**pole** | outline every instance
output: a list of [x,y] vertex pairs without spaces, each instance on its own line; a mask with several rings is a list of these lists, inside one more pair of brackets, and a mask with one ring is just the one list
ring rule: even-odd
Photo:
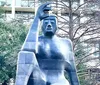
[[15,16],[15,0],[12,0],[12,17],[14,20]]

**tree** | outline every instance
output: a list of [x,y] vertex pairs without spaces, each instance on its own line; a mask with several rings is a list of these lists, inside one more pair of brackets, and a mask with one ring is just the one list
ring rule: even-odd
[[[54,0],[55,5],[52,6],[54,6],[54,10],[53,12],[57,14],[58,18],[59,32],[58,30],[57,35],[61,37],[65,37],[65,38],[67,37],[71,39],[73,43],[73,47],[75,54],[76,61],[76,65],[78,69],[78,74],[81,80],[81,85],[83,82],[83,85],[84,85],[84,82],[86,83],[85,84],[87,83],[86,79],[85,79],[86,77],[84,76],[88,75],[88,72],[87,63],[93,60],[96,60],[96,62],[99,58],[99,56],[95,57],[93,57],[94,52],[95,53],[99,53],[99,51],[100,49],[92,51],[91,50],[95,48],[93,48],[94,44],[93,42],[97,42],[98,39],[100,39],[100,28],[99,21],[98,17],[95,16],[99,14],[98,13],[96,9],[98,8],[98,2],[97,4],[95,0],[84,0],[84,2],[83,3],[79,2],[82,0],[66,0],[68,1],[62,0]],[[60,12],[62,15],[62,16],[59,14]],[[86,81],[84,81],[82,80],[84,80]],[[89,85],[89,83],[87,84]]]
[[10,22],[9,22],[4,21],[0,22],[0,35],[1,33],[0,38],[0,62],[1,60],[0,65],[0,81],[11,78],[15,78],[16,71],[17,57],[19,51],[23,43],[26,36],[27,30],[25,26],[25,25],[22,24],[22,22],[16,22],[18,21],[14,22],[12,21]]
[[[58,18],[59,24],[58,22],[59,26],[59,30],[57,34],[57,35],[61,37],[65,37],[65,38],[67,37],[71,39],[73,43],[73,47],[76,57],[75,56],[76,60],[76,63],[77,61],[76,65],[78,69],[79,78],[81,75],[81,80],[82,78],[86,81],[84,76],[88,75],[87,64],[92,61],[94,60],[96,60],[94,61],[98,63],[93,67],[98,67],[99,63],[98,65],[99,61],[100,57],[99,58],[100,45],[94,49],[96,49],[98,50],[94,50],[93,51],[94,47],[94,45],[98,44],[98,43],[100,39],[100,29],[99,20],[98,22],[99,18],[98,19],[97,14],[99,14],[97,10],[99,8],[98,6],[98,2],[95,2],[99,0],[84,0],[84,2],[79,2],[82,0],[66,0],[68,1],[62,0],[57,0],[59,1],[54,3],[57,5],[54,5],[54,11],[55,10],[57,10],[57,12],[53,11],[56,13],[59,12],[63,15],[62,16],[58,14],[56,15],[60,18]],[[98,53],[98,55],[96,56],[93,55],[96,54]],[[92,68],[89,66],[88,64],[89,68]],[[91,78],[91,82],[93,82],[92,80]],[[55,9],[55,7],[56,7],[58,8]],[[87,84],[89,85],[89,83]]]
[[[83,0],[86,2],[80,3],[81,0],[66,0],[68,1],[62,0],[58,0],[61,2],[55,2],[55,9],[57,6],[57,9],[53,12],[56,13],[59,18],[58,21],[59,21],[58,26],[59,24],[59,30],[57,33],[58,36],[63,37],[68,37],[72,40],[74,48],[73,46],[73,48],[75,53],[76,63],[77,61],[76,65],[78,69],[78,74],[81,80],[81,84],[85,82],[85,84],[88,85],[86,80],[85,77],[88,73],[87,72],[88,68],[86,67],[86,63],[92,60],[98,60],[100,56],[94,57],[91,56],[95,53],[98,53],[100,49],[98,49],[95,51],[91,52],[92,47],[93,49],[93,44],[90,44],[95,41],[97,42],[98,39],[100,39],[100,35],[99,22],[98,23],[99,18],[95,16],[97,16],[99,14],[97,10],[95,9],[98,7],[98,3],[94,2],[100,0]],[[20,23],[18,19],[18,23],[15,19],[14,23],[10,22],[8,23],[1,20],[4,18],[1,18],[0,20],[3,22],[0,22],[0,34],[1,32],[0,41],[0,61],[1,61],[0,64],[0,78],[1,80],[5,78],[7,79],[8,77],[13,75],[14,78],[15,73],[15,69],[18,51],[20,50],[21,46],[24,41],[26,34],[26,30],[27,30],[25,26],[23,26],[21,22]],[[61,16],[57,13],[59,12],[59,13],[61,12],[63,16]],[[13,72],[10,72],[12,68],[13,70],[14,68]],[[80,22],[84,19],[85,19],[84,22]],[[56,0],[54,1],[59,1],[57,0]],[[84,82],[82,81],[85,80]],[[8,69],[9,67],[9,71]]]

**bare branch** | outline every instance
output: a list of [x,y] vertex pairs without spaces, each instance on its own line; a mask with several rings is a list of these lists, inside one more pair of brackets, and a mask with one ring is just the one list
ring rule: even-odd
[[67,25],[67,22],[64,21],[58,21],[58,24],[60,22],[60,26],[62,24]]
[[[65,7],[70,8],[65,4],[63,4],[55,2],[51,4],[56,4],[62,6],[67,6]],[[54,7],[56,6],[51,6]],[[59,8],[61,8],[60,6]]]
[[82,14],[78,15],[75,19],[74,17],[73,21],[74,23],[76,19],[80,18],[80,19],[84,17],[84,15],[80,15]]
[[[90,24],[91,20],[95,17],[91,17],[93,18],[90,18],[87,22],[80,25],[76,30],[73,36],[74,38],[76,34],[80,28],[86,26],[89,22]],[[82,35],[83,35],[83,34],[82,33]]]
[[80,63],[85,63],[93,60],[100,59],[100,57],[93,57],[95,58],[91,58],[84,60],[86,61],[84,61]]
[[99,52],[99,50],[94,52],[93,52],[81,58],[78,58],[78,60],[82,60],[81,61],[85,58],[95,53]]
[[68,6],[61,0],[60,2],[64,4],[68,9],[70,7]]
[[65,24],[61,27],[59,27],[57,28],[67,33],[68,34],[70,33],[62,28],[66,25]]
[[87,31],[86,33],[92,32],[96,31],[100,29],[100,27],[97,28],[92,30]]
[[69,32],[65,30],[60,27],[57,28],[67,33],[68,35],[69,33]]
[[81,7],[85,5],[85,4],[89,2],[90,1],[85,1],[85,2],[77,7],[73,12],[74,13]]
[[58,15],[57,16],[59,17],[66,21],[67,21],[68,24],[69,22],[69,21],[63,17]]
[[79,59],[78,58],[79,62],[77,65],[79,65],[83,60],[89,56],[90,56],[95,53],[99,52],[99,50],[94,52],[93,52]]
[[99,39],[100,37],[100,36],[95,36],[97,37],[93,37],[82,41],[80,43],[86,42],[94,39]]
[[85,34],[90,28],[89,26],[78,38],[74,38],[76,39],[76,43],[84,34],[85,36]]

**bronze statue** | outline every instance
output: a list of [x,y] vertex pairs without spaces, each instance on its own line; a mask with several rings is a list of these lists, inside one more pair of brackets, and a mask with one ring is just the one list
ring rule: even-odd
[[[55,33],[57,29],[57,19],[55,15],[51,15],[47,13],[47,12],[51,10],[51,9],[52,8],[47,6],[51,3],[46,3],[42,5],[38,8],[38,9],[31,28],[29,31],[23,46],[20,52],[19,51],[18,60],[16,78],[16,83],[15,85],[79,85],[78,79],[75,66],[74,63],[74,57],[73,52],[72,43],[69,39],[65,39],[57,37],[55,34]],[[44,34],[38,37],[39,28],[40,22],[42,22],[42,26],[41,27],[43,33]],[[64,74],[65,70],[68,73],[70,81],[69,82],[68,81],[65,77]],[[68,83],[70,82],[70,84]]]

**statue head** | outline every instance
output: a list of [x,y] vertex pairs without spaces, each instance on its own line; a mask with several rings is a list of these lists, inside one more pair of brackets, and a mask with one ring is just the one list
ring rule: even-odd
[[54,15],[49,15],[49,16],[43,19],[42,22],[42,31],[44,35],[45,36],[50,37],[54,36],[55,33],[57,29],[57,17]]

